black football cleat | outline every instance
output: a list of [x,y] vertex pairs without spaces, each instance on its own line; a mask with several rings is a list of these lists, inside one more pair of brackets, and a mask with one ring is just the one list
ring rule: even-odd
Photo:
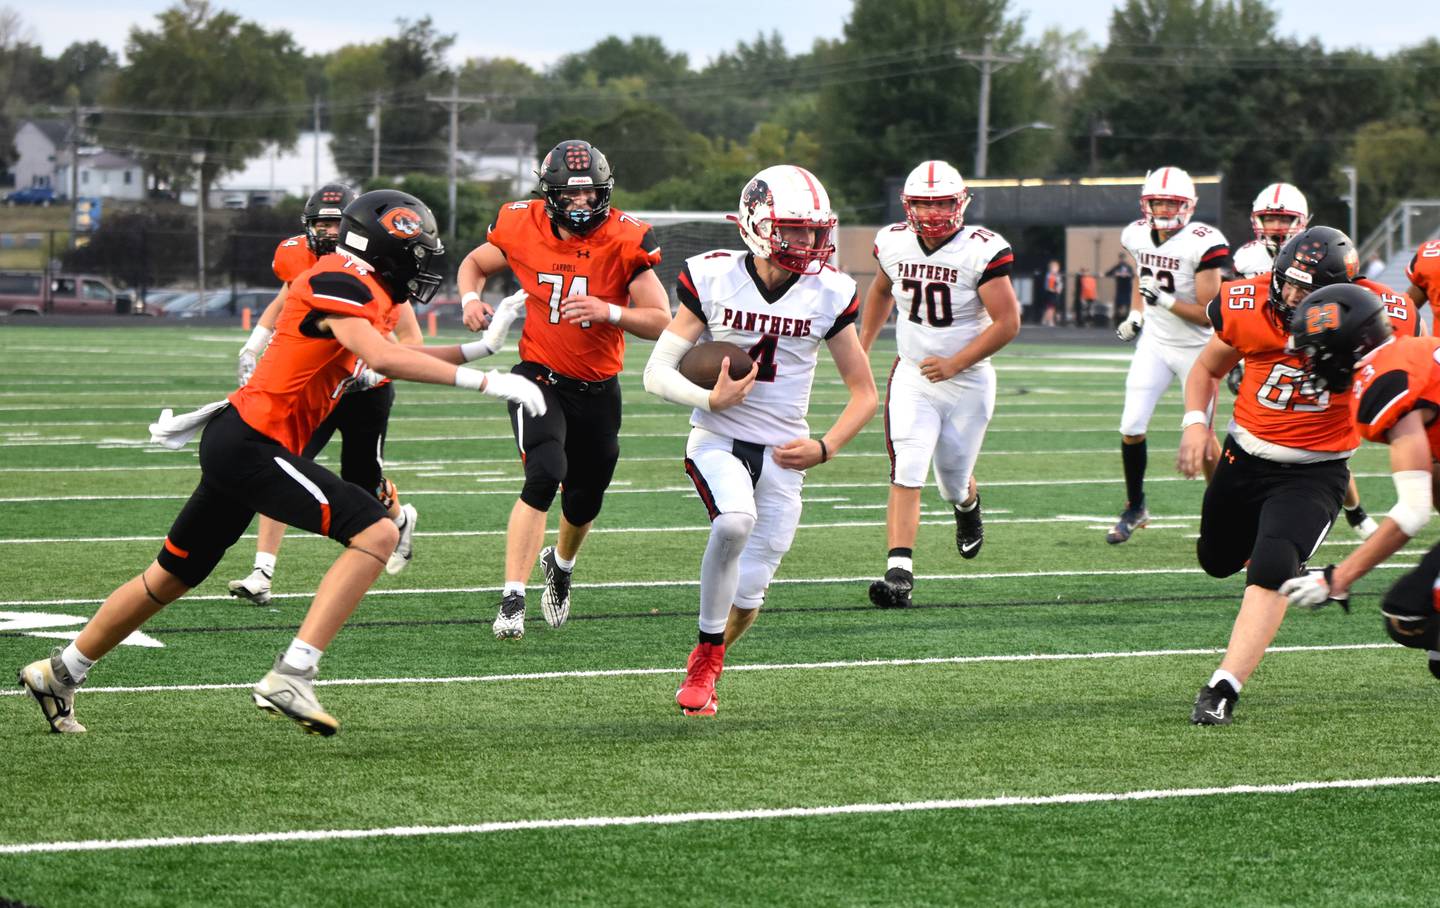
[[977,493],[974,507],[968,512],[961,511],[958,507],[954,508],[956,527],[956,547],[963,559],[973,559],[979,554],[984,538],[983,522],[979,497]]
[[1113,545],[1126,542],[1135,531],[1147,525],[1150,518],[1147,508],[1143,504],[1140,508],[1127,507],[1121,515],[1115,526],[1107,534],[1106,542]]
[[1229,725],[1233,720],[1233,711],[1238,699],[1238,694],[1228,681],[1222,680],[1215,685],[1203,687],[1197,696],[1190,720],[1194,725]]
[[874,605],[882,609],[905,608],[911,605],[911,594],[914,584],[912,572],[897,567],[887,570],[883,579],[872,582],[869,588],[869,598]]

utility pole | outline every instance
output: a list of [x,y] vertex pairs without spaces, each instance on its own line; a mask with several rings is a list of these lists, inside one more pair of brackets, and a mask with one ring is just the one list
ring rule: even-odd
[[992,75],[1007,64],[1022,62],[1022,58],[1017,56],[997,55],[991,52],[991,39],[987,36],[984,42],[982,52],[978,54],[957,51],[954,56],[976,66],[980,73],[980,82],[978,108],[978,127],[973,177],[983,177],[987,175],[988,161],[990,93]]
[[205,250],[205,185],[203,171],[206,155],[203,150],[192,153],[192,161],[196,165],[197,233],[197,283],[199,295],[196,311],[203,314],[205,310],[206,285],[205,274],[206,265]]
[[1348,194],[1342,197],[1349,207],[1349,233],[1352,243],[1358,243],[1359,241],[1356,236],[1357,231],[1358,211],[1358,173],[1355,166],[1343,166],[1338,169],[1346,176],[1348,184]]
[[372,151],[371,174],[372,181],[379,177],[379,167],[381,132],[381,92],[375,91],[373,98],[372,129]]
[[73,119],[70,131],[70,187],[69,191],[70,209],[69,225],[70,231],[70,248],[74,249],[76,244],[78,193],[78,155],[82,122],[81,108],[77,97],[73,107]]
[[448,218],[447,241],[454,245],[456,232],[457,181],[458,131],[458,114],[462,105],[483,104],[490,100],[490,96],[463,97],[458,94],[458,73],[452,76],[452,90],[449,96],[427,95],[426,101],[448,105],[450,109],[448,154],[449,158],[448,175]]
[[319,149],[320,141],[320,100],[317,94],[313,100],[313,124],[312,173],[313,183],[309,190],[312,194],[319,189],[320,157]]

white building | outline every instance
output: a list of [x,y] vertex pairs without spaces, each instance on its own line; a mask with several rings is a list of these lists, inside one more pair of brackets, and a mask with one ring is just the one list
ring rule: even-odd
[[[146,199],[146,187],[143,167],[131,158],[96,147],[81,147],[78,151],[78,181],[76,185],[76,198],[88,197],[134,201]],[[61,149],[56,155],[53,185],[57,193],[69,195],[71,190],[70,157],[68,149]]]
[[67,143],[70,125],[66,121],[58,119],[28,119],[21,122],[12,141],[19,155],[11,171],[14,177],[14,186],[19,189],[41,186],[51,186],[59,193],[68,193],[68,185],[57,184],[54,180],[57,156]]
[[[248,160],[242,169],[222,174],[211,189],[207,203],[212,208],[240,208],[256,202],[274,202],[287,195],[306,198],[319,186],[334,182],[346,182],[340,174],[330,149],[331,135],[328,131],[317,134],[313,132],[301,132],[294,147],[287,151],[272,143],[258,155]],[[194,205],[194,190],[181,194],[182,203]]]
[[534,188],[539,164],[536,146],[536,126],[532,124],[480,121],[461,127],[457,143],[459,164],[469,179],[479,182],[509,181],[512,196],[523,197]]

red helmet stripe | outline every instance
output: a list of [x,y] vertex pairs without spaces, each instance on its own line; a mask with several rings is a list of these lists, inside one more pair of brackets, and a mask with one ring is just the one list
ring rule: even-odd
[[794,168],[801,174],[805,181],[808,188],[812,195],[812,200],[814,207],[818,209],[820,206],[820,200],[811,174],[805,169],[801,167]]
[[1162,168],[1162,178],[1161,187],[1162,189],[1167,188],[1168,182],[1168,178],[1170,167]]
[[933,188],[935,184],[935,161],[930,161],[928,167],[928,177],[927,181],[929,186]]

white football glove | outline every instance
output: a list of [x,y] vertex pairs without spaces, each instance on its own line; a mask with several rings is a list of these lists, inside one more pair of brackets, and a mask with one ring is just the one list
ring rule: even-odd
[[1116,329],[1116,335],[1118,339],[1128,342],[1135,339],[1142,329],[1144,317],[1143,312],[1132,310]]
[[540,388],[534,381],[519,375],[490,370],[485,373],[486,383],[481,393],[520,404],[529,416],[541,416],[546,412],[546,404]]
[[239,359],[237,373],[238,383],[241,387],[246,384],[256,368],[259,356],[264,352],[273,334],[273,330],[257,325],[239,352]]
[[347,393],[368,391],[376,387],[386,380],[386,376],[377,372],[366,365],[352,381],[347,389]]
[[493,353],[503,349],[506,337],[513,322],[524,311],[528,294],[526,290],[522,289],[517,292],[502,299],[492,316],[491,322],[482,336],[482,340],[489,346]]
[[1157,305],[1168,310],[1173,308],[1176,301],[1174,296],[1160,288],[1154,274],[1144,274],[1139,281],[1139,293],[1148,305]]
[[1349,613],[1348,593],[1341,596],[1332,596],[1330,581],[1333,576],[1334,565],[1330,565],[1323,569],[1310,569],[1304,574],[1286,581],[1279,587],[1279,592],[1286,596],[1290,605],[1315,610],[1333,603],[1339,604],[1345,612]]

